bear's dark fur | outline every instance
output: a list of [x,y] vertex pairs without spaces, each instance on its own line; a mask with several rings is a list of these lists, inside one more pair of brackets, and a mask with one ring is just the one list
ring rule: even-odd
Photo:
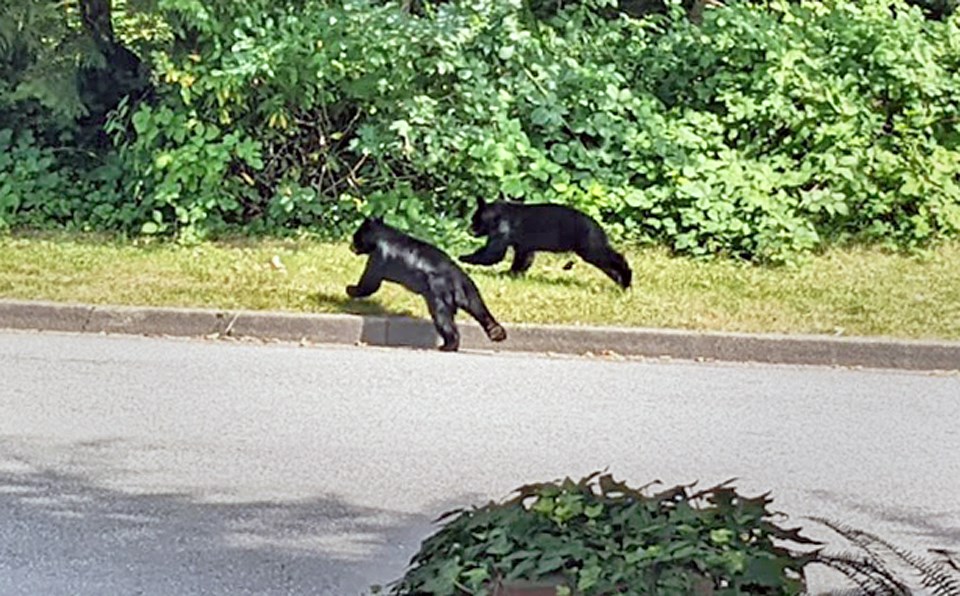
[[462,308],[478,321],[492,341],[503,341],[506,337],[506,331],[491,315],[473,281],[448,255],[436,247],[407,235],[384,223],[381,217],[365,219],[354,235],[351,248],[355,253],[369,255],[365,270],[357,284],[347,286],[346,293],[353,298],[369,296],[378,290],[383,280],[395,282],[424,297],[436,329],[443,341],[440,350],[455,351],[459,348],[459,332],[454,321],[458,308]]
[[509,272],[519,274],[529,270],[536,251],[559,252],[573,252],[602,271],[624,289],[631,286],[632,272],[625,258],[611,247],[604,231],[594,220],[580,211],[562,205],[538,204],[527,205],[499,200],[488,203],[481,197],[472,219],[471,232],[475,235],[488,237],[485,246],[471,254],[459,257],[464,262],[479,265],[493,265],[504,259],[508,247],[513,247],[515,256]]

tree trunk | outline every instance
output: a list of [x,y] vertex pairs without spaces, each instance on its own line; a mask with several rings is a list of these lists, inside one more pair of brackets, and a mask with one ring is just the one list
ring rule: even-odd
[[115,36],[112,24],[112,0],[79,0],[80,15],[84,30],[94,40],[101,51],[111,51],[115,43]]

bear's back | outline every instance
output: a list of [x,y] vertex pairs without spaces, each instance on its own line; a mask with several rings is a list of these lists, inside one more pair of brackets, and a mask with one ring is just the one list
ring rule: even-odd
[[586,215],[574,209],[562,205],[544,204],[535,204],[531,205],[516,205],[513,210],[510,234],[513,245],[525,250],[569,251],[574,250],[590,241],[598,226]]

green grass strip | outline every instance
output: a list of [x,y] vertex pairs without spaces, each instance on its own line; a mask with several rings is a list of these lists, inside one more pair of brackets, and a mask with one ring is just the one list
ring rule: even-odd
[[[508,261],[493,268],[467,267],[495,316],[503,322],[553,323],[632,326],[754,332],[787,332],[918,338],[960,339],[960,243],[950,243],[914,257],[865,248],[833,250],[795,268],[765,268],[729,261],[700,261],[672,257],[659,250],[636,250],[626,253],[634,271],[634,288],[624,293],[592,267],[577,259],[572,271],[562,270],[567,256],[539,255],[529,273],[519,280],[504,274]],[[301,240],[242,240],[185,247],[163,242],[124,241],[88,236],[32,236],[0,235],[0,297],[86,303],[279,310],[292,312],[428,315],[421,299],[393,284],[385,284],[379,293],[366,300],[348,300],[343,287],[357,280],[366,259],[352,254],[345,245]]]

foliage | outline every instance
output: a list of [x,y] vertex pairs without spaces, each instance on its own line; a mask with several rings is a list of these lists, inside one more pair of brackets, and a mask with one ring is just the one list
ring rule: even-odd
[[612,476],[596,473],[577,482],[568,479],[558,483],[533,484],[519,488],[515,497],[500,504],[450,512],[440,519],[451,518],[440,531],[424,541],[404,578],[391,587],[391,594],[483,594],[493,583],[521,579],[563,578],[569,590],[589,594],[643,594],[688,593],[711,589],[717,594],[799,594],[804,590],[803,568],[814,556],[791,552],[786,545],[815,544],[794,530],[787,530],[772,522],[767,495],[747,499],[725,484],[695,493],[683,485],[652,495],[613,480]]
[[[136,208],[119,195],[120,179],[130,174],[104,140],[106,115],[124,95],[145,93],[148,87],[140,60],[119,42],[153,39],[158,25],[155,19],[125,19],[126,1],[78,0],[56,3],[39,0],[24,0],[0,4],[0,159],[0,227],[17,226],[128,230]],[[119,32],[115,36],[110,16],[118,16]],[[130,31],[131,24],[137,25],[136,33]]]
[[[256,167],[260,165],[258,144],[234,131],[227,132],[215,123],[205,123],[191,110],[173,110],[167,105],[156,107],[144,103],[131,117],[134,140],[128,143],[120,142],[122,163],[132,171],[132,175],[124,177],[126,193],[138,207],[138,216],[134,219],[140,222],[140,231],[147,234],[177,232],[188,237],[199,232],[201,224],[208,227],[224,221],[210,222],[211,217],[224,217],[240,209],[244,189],[232,179],[225,180],[228,169],[234,159],[243,159]],[[121,138],[125,131],[117,121],[126,117],[126,106],[122,105],[107,128]]]
[[[466,243],[463,221],[478,195],[574,205],[601,219],[616,239],[664,245],[683,255],[725,255],[778,264],[833,243],[865,241],[912,249],[960,231],[960,16],[928,19],[921,9],[899,0],[729,2],[691,22],[680,9],[637,17],[618,14],[607,0],[561,3],[502,0],[385,3],[378,0],[252,0],[157,0],[154,6],[124,11],[116,28],[150,60],[158,92],[150,102],[128,102],[106,125],[118,147],[115,185],[125,197],[121,204],[101,199],[98,217],[84,224],[193,238],[234,226],[274,233],[306,227],[339,238],[369,212],[389,213],[404,228],[448,244]],[[0,119],[15,112],[8,89],[0,88]],[[16,224],[44,220],[43,214],[20,209]]]
[[[0,101],[0,126],[7,127],[25,115],[36,118],[40,109],[44,109],[52,121],[62,125],[83,114],[84,110],[75,81],[79,56],[90,56],[90,43],[80,33],[78,26],[72,26],[55,4],[41,0],[23,0],[18,2],[5,2],[0,10]],[[64,11],[73,13],[73,23],[77,23],[75,5],[64,4]]]
[[58,200],[60,194],[68,185],[61,173],[52,168],[55,159],[49,150],[42,150],[35,145],[32,134],[26,133],[15,139],[12,129],[0,129],[0,229],[7,227],[13,221],[19,221],[18,214],[24,212],[41,219],[49,215],[41,210]]
[[[157,18],[142,14],[127,14],[127,0],[77,0],[55,3],[39,0],[19,0],[3,3],[0,10],[0,127],[28,129],[50,141],[58,134],[77,135],[85,126],[77,127],[78,122],[93,128],[103,124],[103,117],[127,92],[142,92],[145,82],[139,59],[123,43],[147,47],[149,40],[163,40],[163,27]],[[71,142],[80,143],[88,139],[68,138]],[[115,18],[119,32],[115,33],[113,23]],[[89,18],[85,21],[81,14],[86,12]]]
[[[30,130],[17,133],[10,129],[0,129],[0,229],[28,225],[36,229],[56,227],[79,230],[108,229],[131,231],[131,226],[139,217],[134,206],[128,203],[120,192],[119,181],[123,176],[123,166],[114,156],[108,155],[101,159],[88,155],[68,160],[61,158],[56,150],[39,143]],[[67,167],[66,163],[78,163],[76,167]]]
[[796,547],[822,544],[802,536],[799,529],[786,529],[772,522],[768,494],[750,499],[739,494],[727,483],[694,493],[685,485],[650,495],[597,472],[581,480],[534,484],[519,488],[512,499],[478,508],[454,510],[440,517],[445,526],[424,541],[404,577],[388,588],[388,594],[488,594],[521,580],[558,584],[557,594],[801,594],[806,588],[804,572],[810,564],[826,566],[841,573],[864,594],[908,595],[917,590],[945,596],[960,592],[960,575],[955,553],[934,549],[935,560],[919,556],[872,533],[822,518],[812,518],[846,538],[859,552],[830,553],[821,548],[801,553]]
[[[893,19],[887,3],[829,4],[780,5],[766,14],[743,6],[710,13],[701,32],[690,26],[677,28],[657,41],[680,59],[671,63],[645,61],[641,67],[671,109],[697,110],[702,123],[688,130],[687,142],[704,149],[691,163],[666,164],[672,185],[654,185],[652,204],[661,203],[671,195],[680,205],[680,247],[694,246],[693,251],[728,249],[780,259],[787,253],[817,246],[824,238],[843,239],[854,236],[912,246],[940,233],[953,234],[958,230],[960,198],[956,101],[939,102],[939,97],[957,97],[957,44],[940,36],[956,30],[956,21],[945,28],[923,20],[918,11],[899,6]],[[702,135],[701,130],[716,130],[716,135]],[[915,69],[918,60],[930,68]]]
[[960,6],[960,1],[956,0],[910,0],[910,4],[920,7],[924,12],[932,18],[941,19],[948,17],[956,12]]

